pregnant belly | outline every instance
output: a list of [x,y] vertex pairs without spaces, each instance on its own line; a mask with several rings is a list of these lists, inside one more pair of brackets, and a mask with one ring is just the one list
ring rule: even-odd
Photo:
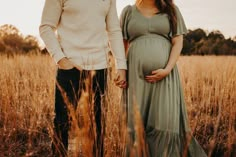
[[137,70],[138,73],[140,77],[144,77],[151,74],[153,70],[156,70],[161,68],[165,68],[169,58],[170,49],[170,45],[168,41],[148,39],[143,39],[139,40],[134,42],[136,43],[131,44],[129,51],[129,63],[134,65],[129,65],[130,68],[136,68],[133,70]]

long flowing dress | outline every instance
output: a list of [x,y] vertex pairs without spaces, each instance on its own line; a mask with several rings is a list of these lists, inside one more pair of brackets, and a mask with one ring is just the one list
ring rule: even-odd
[[[129,86],[127,95],[128,99],[128,127],[134,130],[133,113],[133,107],[135,103],[138,106],[145,132],[149,153],[151,157],[180,157],[184,156],[193,157],[206,157],[205,153],[194,137],[191,136],[190,129],[188,123],[187,114],[185,106],[184,97],[178,70],[176,64],[169,75],[162,80],[155,83],[149,83],[145,81],[145,76],[150,75],[152,71],[160,68],[164,68],[167,64],[171,50],[172,45],[170,41],[172,36],[185,34],[187,31],[183,18],[177,6],[176,5],[177,23],[177,33],[173,35],[170,30],[170,25],[168,15],[164,13],[158,13],[149,18],[144,16],[135,5],[129,6],[128,6],[123,9],[121,16],[121,25],[124,39],[129,42],[128,53],[128,82]],[[186,137],[190,134],[190,138]]]

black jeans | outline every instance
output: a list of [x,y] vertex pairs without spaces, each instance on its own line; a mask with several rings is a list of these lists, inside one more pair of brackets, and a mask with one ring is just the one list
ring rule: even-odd
[[[80,100],[82,90],[85,90],[86,86],[84,81],[90,79],[90,86],[92,90],[88,90],[89,94],[94,93],[94,113],[96,123],[97,137],[97,143],[95,147],[100,148],[98,156],[103,156],[103,135],[101,135],[102,131],[102,122],[101,99],[105,92],[107,80],[107,71],[106,69],[91,71],[86,70],[80,71],[75,68],[67,70],[58,69],[56,79],[57,83],[56,87],[55,100],[55,107],[54,130],[54,138],[52,143],[52,147],[53,155],[57,157],[61,157],[67,156],[68,144],[68,132],[70,128],[70,122],[68,104],[68,100],[70,105],[73,105],[73,108],[76,109],[79,98]],[[95,155],[95,150],[93,150]],[[96,74],[91,74],[94,73]]]

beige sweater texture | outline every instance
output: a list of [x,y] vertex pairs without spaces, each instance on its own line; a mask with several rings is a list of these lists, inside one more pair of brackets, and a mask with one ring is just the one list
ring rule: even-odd
[[42,38],[50,54],[54,59],[56,63],[64,57],[67,57],[70,61],[86,70],[94,70],[103,69],[108,67],[108,52],[111,50],[116,62],[116,69],[127,69],[123,40],[121,30],[116,8],[116,0],[45,0],[45,3],[42,15],[41,24],[39,28],[41,38]]

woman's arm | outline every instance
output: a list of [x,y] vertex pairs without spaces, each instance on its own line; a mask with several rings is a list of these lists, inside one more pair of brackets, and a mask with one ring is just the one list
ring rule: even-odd
[[152,75],[146,77],[146,80],[149,82],[155,82],[160,80],[167,76],[171,71],[176,64],[177,61],[180,55],[183,45],[183,34],[185,34],[187,33],[187,29],[183,18],[180,12],[180,11],[176,5],[175,10],[176,8],[177,24],[177,30],[175,34],[173,34],[171,44],[172,42],[172,46],[168,62],[165,68],[163,69],[158,69],[152,72]]
[[128,53],[129,42],[127,40],[123,39],[124,46],[125,50],[125,55],[127,59]]
[[176,64],[177,61],[180,55],[183,45],[183,35],[177,35],[179,36],[174,36],[172,39],[172,48],[170,54],[170,56],[167,64],[165,68],[163,69],[158,69],[154,71],[152,71],[152,75],[149,75],[145,78],[148,82],[153,83],[161,80],[168,75]]
[[168,74],[170,73],[174,66],[175,66],[178,59],[180,55],[181,51],[183,47],[183,35],[179,35],[172,38],[172,47],[169,59],[166,68],[165,66],[165,70],[167,70]]

